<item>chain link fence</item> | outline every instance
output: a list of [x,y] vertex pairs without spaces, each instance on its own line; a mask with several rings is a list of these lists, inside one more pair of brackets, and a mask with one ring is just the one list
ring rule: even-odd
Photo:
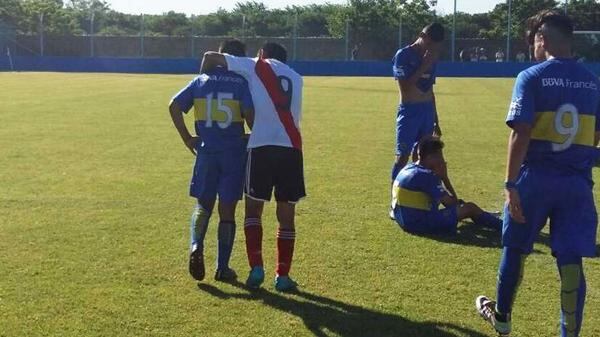
[[[401,15],[392,22],[369,24],[348,20],[338,22],[336,34],[332,34],[326,22],[322,23],[321,29],[302,14],[282,17],[279,26],[283,27],[270,36],[257,36],[257,32],[265,31],[267,23],[256,18],[239,15],[230,25],[236,33],[237,37],[246,43],[249,55],[254,55],[265,41],[278,42],[287,48],[290,61],[390,60],[397,48],[413,42],[424,23],[441,18],[435,16],[417,21],[413,16]],[[39,33],[34,35],[16,35],[0,24],[0,46],[3,51],[10,50],[14,55],[25,56],[108,57],[137,58],[199,58],[204,52],[216,49],[225,36],[201,36],[196,34],[197,29],[194,23],[194,16],[188,17],[189,23],[187,31],[178,32],[172,36],[156,36],[145,29],[145,15],[140,15],[137,23],[130,27],[126,35],[111,35],[109,30],[102,26],[102,21],[94,20],[94,14],[89,17],[89,27],[86,34],[63,36],[46,33],[42,16],[40,14]],[[442,20],[448,32],[442,60],[461,62],[530,61],[530,50],[523,38],[514,37],[517,30],[523,30],[524,22],[509,22],[510,15],[505,15],[506,23],[502,23],[506,28],[499,38],[481,38],[477,27],[462,27],[460,8],[457,15],[444,15]],[[574,49],[577,55],[587,61],[600,61],[600,34],[596,33],[600,27],[582,27],[587,31],[576,34]],[[600,13],[585,13],[597,17],[596,22],[600,23]],[[514,29],[510,34],[506,35],[509,29]],[[480,22],[484,26],[490,22]]]

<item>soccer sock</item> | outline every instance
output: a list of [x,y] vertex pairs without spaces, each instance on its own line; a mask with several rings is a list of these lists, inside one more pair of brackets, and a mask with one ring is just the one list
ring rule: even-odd
[[494,215],[490,213],[486,212],[484,212],[479,215],[473,218],[474,223],[477,225],[488,228],[498,231],[502,231],[502,220],[498,218]]
[[246,248],[249,264],[251,268],[258,266],[263,266],[262,251],[262,227],[260,218],[245,218],[244,230],[246,241]]
[[583,311],[585,303],[586,291],[586,284],[582,264],[582,258],[578,256],[558,256],[557,257],[557,264],[561,279],[561,337],[578,337],[580,332],[583,316]]
[[235,237],[236,227],[235,222],[221,221],[218,228],[218,243],[217,266],[218,270],[225,269],[229,268],[229,262],[231,255]]
[[288,276],[292,263],[295,240],[295,230],[287,230],[279,228],[277,234],[277,265],[276,272],[278,276]]
[[392,183],[394,182],[398,174],[402,168],[402,167],[399,163],[395,162],[394,162],[391,173],[391,179]]
[[204,246],[204,240],[207,230],[209,222],[211,216],[211,212],[207,210],[199,204],[198,204],[193,211],[190,228],[191,234],[191,245],[197,245],[199,249],[203,250]]
[[519,286],[522,280],[523,276],[524,261],[526,257],[519,249],[504,247],[503,250],[498,273],[497,292],[497,298],[496,311],[498,314],[496,318],[501,321],[507,321],[512,310],[512,306]]

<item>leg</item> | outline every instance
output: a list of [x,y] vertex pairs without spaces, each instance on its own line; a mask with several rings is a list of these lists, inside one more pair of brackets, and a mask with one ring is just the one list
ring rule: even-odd
[[191,237],[191,244],[189,262],[189,269],[190,273],[195,279],[200,281],[204,279],[205,271],[203,254],[204,250],[204,241],[213,207],[214,207],[214,199],[210,200],[201,200],[199,199],[193,213],[190,227]]
[[279,160],[284,163],[280,169],[275,173],[275,198],[277,202],[277,208],[276,213],[279,226],[277,234],[277,261],[275,285],[276,290],[281,291],[291,291],[296,289],[297,284],[289,277],[289,272],[292,264],[295,242],[295,204],[306,196],[304,182],[302,153],[294,149],[282,149],[279,153]]
[[409,157],[407,154],[405,155],[396,155],[394,164],[393,165],[391,173],[391,179],[392,183],[393,183],[396,177],[402,168],[407,164]]
[[521,250],[514,248],[504,247],[502,254],[498,273],[497,292],[497,306],[496,304],[497,319],[501,321],[506,322],[510,320],[510,316],[518,288],[522,280],[524,268],[524,263],[526,256]]
[[458,211],[458,217],[459,221],[464,219],[469,218],[477,225],[493,229],[499,231],[502,229],[502,221],[498,218],[492,214],[484,211],[478,206],[470,201],[459,206]]
[[246,282],[247,287],[253,289],[258,289],[264,280],[264,273],[262,253],[262,239],[263,235],[262,222],[262,217],[264,202],[270,200],[273,186],[272,168],[270,155],[272,151],[272,147],[266,145],[265,147],[253,148],[249,150],[246,169],[246,183],[244,187],[246,195],[245,202],[245,213],[244,230],[246,241],[246,249],[249,263],[251,270]]
[[220,218],[218,233],[218,243],[217,266],[217,272],[216,277],[219,278],[226,275],[218,275],[223,274],[230,270],[229,263],[234,243],[236,230],[235,217],[235,211],[237,203],[236,201],[232,202],[226,202],[220,201],[218,206]]
[[586,293],[586,283],[583,271],[582,262],[582,258],[579,256],[557,255],[557,265],[559,270],[561,281],[561,337],[578,337],[582,324]]
[[396,149],[395,147],[396,158],[392,170],[391,179],[392,185],[398,173],[407,163],[413,151],[413,146],[417,140],[422,117],[421,111],[416,106],[412,105],[401,104],[398,109],[396,120]]
[[276,272],[278,276],[288,276],[292,263],[295,240],[295,205],[288,202],[277,202],[277,217],[279,224],[277,235],[277,249],[278,251],[277,266]]
[[245,197],[245,216],[244,231],[246,239],[246,247],[248,259],[251,268],[263,266],[262,251],[262,238],[263,234],[262,227],[262,214],[264,206],[264,202],[253,199],[249,197]]

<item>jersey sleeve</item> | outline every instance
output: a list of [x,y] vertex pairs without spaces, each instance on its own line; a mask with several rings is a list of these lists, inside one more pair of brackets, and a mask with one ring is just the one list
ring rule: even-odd
[[534,98],[534,93],[533,86],[535,78],[530,75],[526,72],[521,72],[518,76],[514,85],[512,97],[506,121],[507,125],[512,128],[515,123],[525,123],[531,125],[533,124],[535,115]]
[[186,113],[190,110],[194,103],[193,90],[195,86],[197,79],[193,79],[187,86],[182,89],[174,96],[171,100],[177,102],[181,110]]
[[227,54],[224,54],[227,65],[228,70],[236,73],[247,78],[255,72],[256,60],[257,59],[245,57],[238,57]]
[[408,56],[409,56],[408,52],[404,49],[397,52],[393,59],[393,74],[396,80],[404,80],[410,77],[410,69],[408,69],[409,65],[408,64],[409,60]]

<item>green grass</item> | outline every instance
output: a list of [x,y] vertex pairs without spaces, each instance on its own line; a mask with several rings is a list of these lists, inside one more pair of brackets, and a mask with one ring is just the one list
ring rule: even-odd
[[[301,283],[302,294],[282,295],[275,292],[271,283],[275,246],[275,223],[273,205],[266,207],[264,251],[268,278],[263,292],[250,293],[238,285],[221,284],[210,279],[198,285],[187,275],[188,223],[194,201],[187,196],[188,182],[193,159],[171,125],[166,106],[171,95],[188,82],[192,76],[29,73],[0,73],[0,330],[0,336],[331,336],[471,337],[492,336],[491,331],[473,310],[473,299],[480,293],[494,295],[499,252],[499,236],[475,230],[466,224],[458,238],[436,239],[407,235],[385,216],[389,202],[389,173],[393,156],[394,124],[397,89],[391,78],[306,78],[303,126],[306,180],[309,197],[298,206],[298,237],[292,274]],[[436,88],[450,174],[461,197],[491,209],[501,208],[507,129],[503,123],[513,79],[441,79]],[[543,238],[527,261],[525,276],[514,310],[515,337],[558,336],[559,284],[555,263]],[[587,260],[588,297],[582,336],[600,336],[600,262]],[[240,225],[232,265],[244,280],[247,271],[243,235]],[[206,242],[209,265],[214,260],[216,230],[213,220]]]

